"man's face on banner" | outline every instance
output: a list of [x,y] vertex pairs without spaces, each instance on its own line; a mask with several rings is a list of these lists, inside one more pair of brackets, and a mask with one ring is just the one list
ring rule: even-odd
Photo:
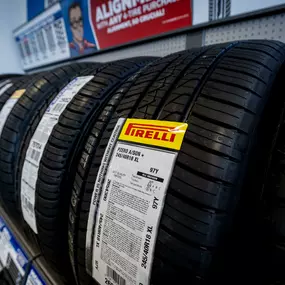
[[70,10],[69,18],[70,22],[71,32],[72,30],[73,38],[77,41],[82,42],[83,40],[83,32],[84,34],[83,25],[82,12],[80,7],[78,6]]

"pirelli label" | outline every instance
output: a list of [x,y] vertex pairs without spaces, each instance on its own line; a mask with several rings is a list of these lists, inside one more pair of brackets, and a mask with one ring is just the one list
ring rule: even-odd
[[180,149],[182,144],[185,132],[188,126],[187,123],[174,122],[166,121],[150,120],[136,119],[127,119],[120,134],[119,138],[120,140],[150,145],[166,148],[178,150]]
[[163,210],[165,197],[172,174],[178,152],[180,150],[187,127],[186,123],[164,121],[122,118],[118,120],[110,138],[104,154],[94,187],[87,227],[86,250],[86,267],[96,281],[100,284],[141,285],[149,285],[155,247],[161,216]]
[[12,94],[11,98],[14,99],[18,99],[24,94],[26,90],[24,89],[19,89],[21,90],[17,90]]

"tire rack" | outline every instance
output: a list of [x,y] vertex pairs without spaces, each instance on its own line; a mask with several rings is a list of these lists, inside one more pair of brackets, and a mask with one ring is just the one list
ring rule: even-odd
[[[182,50],[235,40],[258,38],[285,41],[285,36],[283,22],[285,15],[285,4],[275,7],[232,17],[229,19],[216,20],[210,23],[203,24],[153,37],[125,44],[119,47],[111,48],[88,55],[50,64],[35,69],[25,70],[29,73],[44,71],[67,63],[73,61],[77,61],[81,62],[88,61],[100,62],[116,60],[129,57],[133,57],[142,55],[157,56],[162,56]],[[50,267],[41,254],[38,246],[30,242],[28,237],[24,233],[23,227],[12,217],[10,217],[0,204],[0,216],[5,222],[7,226],[45,283],[53,285],[64,285],[64,283],[59,275]],[[274,32],[270,30],[271,26],[277,27]],[[253,31],[250,30],[254,24],[257,28]]]
[[24,252],[27,256],[30,263],[35,268],[46,285],[62,285],[64,284],[60,277],[47,263],[41,254],[38,246],[34,243],[29,242],[28,237],[24,233],[23,227],[13,218],[8,215],[1,205],[0,208],[0,216],[4,221],[6,225]]

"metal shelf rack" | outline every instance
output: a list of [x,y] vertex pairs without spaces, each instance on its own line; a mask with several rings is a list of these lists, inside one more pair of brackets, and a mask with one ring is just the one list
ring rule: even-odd
[[[18,243],[19,247],[27,258],[28,262],[25,266],[25,273],[20,284],[37,284],[48,285],[61,285],[65,284],[60,275],[53,270],[48,264],[42,255],[38,246],[35,242],[31,242],[31,240],[25,232],[24,227],[6,212],[4,208],[0,205],[0,216],[10,233],[16,241]],[[27,280],[30,273],[31,267],[35,270],[39,276],[39,279],[41,279],[41,283],[27,283]],[[13,284],[13,281],[10,280],[8,284]],[[4,253],[3,249],[0,253],[0,255]],[[1,230],[0,236],[2,232]]]

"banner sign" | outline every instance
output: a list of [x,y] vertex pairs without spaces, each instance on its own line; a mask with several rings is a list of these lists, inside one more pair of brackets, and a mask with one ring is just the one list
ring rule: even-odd
[[58,2],[60,1],[58,0],[26,0],[27,12],[27,17],[28,21],[29,21],[41,13],[46,9]]
[[[280,5],[285,4],[285,0],[254,0],[250,1],[246,0],[63,0],[54,5],[55,0],[38,0],[39,10],[51,6],[26,24],[16,30],[14,34],[21,56],[24,69],[30,69],[59,61],[92,53],[98,50],[116,46],[179,29],[226,18]],[[33,14],[32,4],[37,0],[28,0],[28,9]]]
[[33,68],[61,60],[70,58],[70,53],[67,40],[65,25],[60,4],[55,4],[44,12],[33,19],[25,25],[19,28],[14,31],[14,36],[19,49],[23,68],[28,69]]
[[101,49],[152,36],[192,25],[191,1],[187,0],[134,0],[109,1],[107,0],[89,0],[89,16],[94,36],[100,49]]

